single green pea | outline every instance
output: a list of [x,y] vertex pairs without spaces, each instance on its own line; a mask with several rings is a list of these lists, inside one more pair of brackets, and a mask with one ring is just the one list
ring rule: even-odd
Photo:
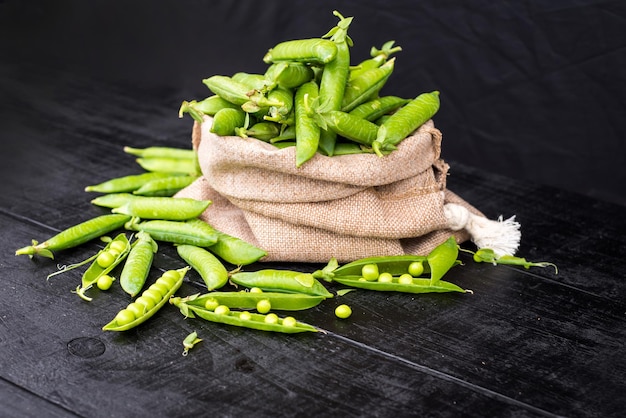
[[390,283],[393,281],[393,277],[391,273],[387,272],[384,272],[380,274],[377,280],[382,283]]
[[154,299],[145,297],[144,296],[140,296],[135,299],[135,303],[139,304],[143,306],[145,311],[149,311],[151,309],[155,306],[155,302]]
[[124,326],[129,324],[136,319],[135,315],[132,310],[126,309],[121,309],[115,317],[114,321],[116,322],[118,326]]
[[398,283],[401,284],[412,284],[413,282],[413,277],[411,274],[407,273],[403,274],[398,278]]
[[252,319],[252,316],[250,312],[244,311],[240,313],[239,318],[244,321],[248,321]]
[[361,274],[364,279],[370,281],[378,280],[379,274],[378,264],[367,264],[362,267],[362,269]]
[[219,301],[215,298],[209,298],[205,301],[204,305],[205,309],[212,311],[215,311],[216,308],[221,305],[220,304]]
[[222,305],[220,305],[216,307],[213,312],[216,314],[221,315],[227,315],[230,313],[230,309],[228,306]]
[[101,267],[103,268],[107,268],[108,267],[115,261],[116,257],[113,253],[108,251],[105,251],[100,253],[96,259],[97,264]]
[[101,290],[105,291],[109,289],[112,285],[114,278],[106,274],[104,274],[99,277],[96,282],[96,286]]
[[408,268],[408,272],[411,276],[416,277],[418,277],[422,275],[424,271],[424,266],[422,261],[416,261],[409,264]]
[[338,306],[337,306],[335,310],[335,314],[338,318],[345,319],[351,316],[352,312],[352,309],[346,304],[342,304]]
[[267,299],[262,299],[257,303],[256,308],[259,313],[265,314],[271,311],[271,302]]
[[135,301],[135,302],[130,303],[125,309],[131,311],[132,311],[136,318],[144,314],[145,310],[146,312],[145,306]]
[[285,327],[292,327],[296,326],[297,322],[297,321],[294,317],[290,316],[286,316],[288,317],[283,318],[282,323]]
[[270,313],[265,316],[265,320],[264,321],[269,324],[276,324],[280,321],[279,320],[278,316],[274,313]]

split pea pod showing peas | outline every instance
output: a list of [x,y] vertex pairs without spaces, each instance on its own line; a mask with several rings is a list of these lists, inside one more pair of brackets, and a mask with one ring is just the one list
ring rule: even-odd
[[136,231],[144,231],[150,234],[152,238],[158,241],[163,241],[181,245],[194,245],[200,247],[209,247],[215,244],[218,239],[218,235],[215,229],[201,220],[196,218],[183,221],[155,220],[151,220],[140,222],[138,218],[133,218],[125,224],[126,229]]
[[102,276],[106,275],[126,258],[130,252],[131,246],[125,234],[121,233],[112,240],[108,242],[104,249],[100,250],[97,254],[95,260],[83,274],[81,280],[81,284],[75,289],[78,296],[87,301],[93,300],[84,293],[94,286]]
[[35,255],[39,255],[53,259],[54,257],[53,252],[75,247],[91,240],[102,236],[121,227],[132,218],[130,216],[119,214],[108,214],[96,217],[68,228],[49,238],[45,241],[41,243],[33,240],[32,245],[18,249],[15,255],[27,255],[31,257]]
[[150,181],[171,176],[169,174],[160,172],[150,172],[141,174],[125,176],[111,179],[104,182],[94,185],[85,186],[85,191],[90,192],[113,193],[131,192],[138,189],[146,183]]
[[122,289],[132,297],[136,296],[142,289],[148,276],[153,261],[154,255],[158,249],[158,245],[147,232],[140,231],[136,235],[136,239],[132,246],[128,255],[119,279]]
[[464,293],[468,291],[453,283],[441,280],[438,281],[432,285],[430,279],[411,278],[406,276],[394,277],[389,276],[389,280],[379,281],[381,280],[369,281],[357,276],[340,276],[333,278],[333,281],[351,287],[377,291],[391,291],[407,293],[432,293],[459,292]]
[[191,245],[178,245],[177,250],[180,257],[198,272],[206,285],[208,290],[212,290],[220,288],[228,282],[228,272],[222,263],[210,252],[203,248]]
[[150,318],[162,307],[163,307],[181,286],[185,276],[190,267],[189,266],[176,270],[169,270],[162,274],[160,278],[153,284],[146,289],[142,293],[135,301],[130,303],[127,307],[119,311],[113,320],[103,326],[103,331],[124,331],[136,327]]
[[337,53],[337,48],[334,42],[326,39],[316,38],[302,39],[285,41],[276,45],[267,52],[263,58],[263,61],[268,64],[275,63],[281,61],[291,61],[315,64],[321,65],[326,64],[334,59]]
[[265,269],[253,272],[239,272],[231,274],[230,279],[233,283],[249,288],[259,288],[264,291],[268,291],[292,293],[299,293],[317,296],[322,296],[328,298],[334,297],[312,274],[288,270]]
[[305,310],[319,305],[327,297],[323,296],[311,295],[296,293],[270,292],[260,291],[237,291],[233,292],[212,292],[185,297],[182,301],[190,305],[199,306],[210,310],[214,310],[216,306],[224,305],[232,309],[257,309],[259,302],[264,301],[268,301],[272,310],[285,310],[292,311]]
[[195,218],[202,214],[211,203],[209,200],[198,200],[190,198],[160,197],[137,196],[127,201],[124,205],[112,209],[112,213],[119,213],[143,219],[156,219],[180,221]]
[[273,313],[265,314],[252,313],[247,311],[232,311],[224,305],[218,306],[215,310],[211,310],[198,306],[190,305],[184,302],[179,298],[175,298],[170,301],[178,307],[182,314],[193,319],[196,315],[201,318],[208,321],[258,330],[291,334],[305,332],[316,332],[319,330],[311,325],[297,321],[294,317],[289,316],[282,318]]

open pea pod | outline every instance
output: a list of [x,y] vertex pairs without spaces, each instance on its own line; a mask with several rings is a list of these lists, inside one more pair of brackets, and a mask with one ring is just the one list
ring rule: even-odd
[[426,262],[426,257],[418,255],[397,255],[393,256],[384,256],[368,257],[359,259],[341,266],[340,267],[335,259],[331,260],[326,267],[313,273],[314,277],[323,279],[329,281],[333,281],[336,277],[353,276],[357,276],[361,275],[363,266],[374,264],[378,266],[379,273],[388,273],[392,275],[399,275],[407,273],[409,266],[415,262],[422,262],[424,267],[424,273],[430,272],[430,268]]
[[98,280],[102,276],[107,274],[123,261],[127,256],[130,251],[131,247],[130,243],[125,233],[121,233],[113,239],[101,250],[95,255],[95,259],[87,270],[83,274],[81,281],[81,285],[78,286],[75,292],[83,299],[87,301],[93,300],[85,294]]
[[457,292],[464,293],[468,291],[451,282],[440,280],[433,284],[430,279],[413,278],[411,283],[398,282],[398,278],[394,278],[393,281],[388,282],[372,281],[363,280],[360,276],[342,276],[336,277],[332,281],[351,287],[379,291],[389,291],[420,294],[418,293],[434,293]]
[[[318,332],[317,328],[313,326],[299,321],[295,321],[292,317],[280,318],[274,314],[263,314],[251,313],[247,311],[229,311],[225,313],[219,313],[200,307],[188,304],[179,300],[173,299],[171,302],[180,309],[183,314],[187,317],[193,317],[197,316],[208,321],[253,329],[264,331],[276,332],[289,334],[307,332]],[[274,317],[274,321],[268,321],[270,315]],[[291,322],[286,319],[291,318]]]
[[318,295],[312,295],[296,293],[270,292],[255,292],[245,291],[223,292],[210,292],[202,294],[197,294],[182,298],[181,302],[187,303],[189,305],[203,307],[219,305],[224,305],[234,309],[255,309],[260,301],[269,301],[272,310],[286,310],[293,311],[309,309],[320,304],[327,297]]
[[433,249],[426,257],[427,262],[430,267],[431,277],[431,284],[435,284],[448,272],[450,268],[457,264],[458,250],[458,245],[454,237],[451,236],[444,242]]
[[264,269],[252,272],[236,272],[230,275],[230,279],[234,284],[250,288],[255,287],[262,289],[264,291],[270,291],[288,293],[298,293],[321,296],[328,298],[334,297],[311,273],[307,273],[288,270]]

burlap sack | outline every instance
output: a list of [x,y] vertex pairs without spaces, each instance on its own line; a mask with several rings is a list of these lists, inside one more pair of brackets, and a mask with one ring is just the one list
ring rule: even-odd
[[210,200],[214,203],[205,211],[201,218],[219,230],[243,239],[264,249],[269,254],[262,261],[308,262],[325,263],[333,256],[342,263],[373,255],[425,254],[453,234],[459,243],[471,237],[463,224],[451,226],[450,211],[445,208],[450,203],[466,209],[475,217],[483,217],[478,210],[446,188],[447,165],[440,157],[442,136],[432,121],[427,122],[399,145],[397,150],[382,158],[372,154],[363,154],[329,157],[318,154],[299,168],[295,167],[295,151],[293,147],[281,149],[253,138],[221,137],[210,133],[211,119],[207,116],[202,124],[194,123],[192,145],[197,150],[203,177],[177,195]]

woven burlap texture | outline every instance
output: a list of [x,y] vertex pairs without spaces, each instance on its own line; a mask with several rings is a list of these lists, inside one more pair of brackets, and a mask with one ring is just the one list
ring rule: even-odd
[[210,133],[211,118],[205,117],[205,122],[193,124],[192,143],[198,154],[202,177],[176,196],[209,199],[214,203],[200,217],[217,229],[263,248],[269,254],[262,261],[308,262],[323,263],[335,256],[341,263],[373,255],[425,254],[453,234],[459,243],[469,238],[465,231],[450,231],[443,209],[444,203],[460,203],[476,214],[476,209],[445,187],[448,165],[440,158],[442,134],[430,120],[404,140],[395,151],[381,158],[372,153],[329,157],[318,154],[300,167],[295,167],[295,147],[279,149],[272,145],[255,139],[235,136],[222,137]]

